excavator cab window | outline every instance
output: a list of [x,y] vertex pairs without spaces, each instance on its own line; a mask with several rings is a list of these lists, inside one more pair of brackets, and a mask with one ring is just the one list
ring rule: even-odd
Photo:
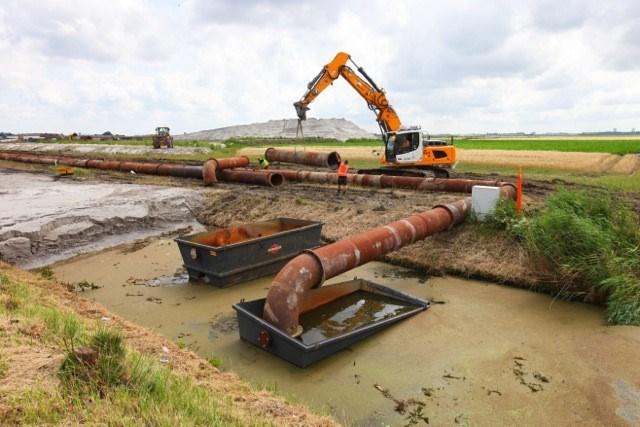
[[415,133],[404,133],[396,135],[396,144],[395,154],[399,155],[407,153],[414,151],[418,149],[419,141],[419,136]]

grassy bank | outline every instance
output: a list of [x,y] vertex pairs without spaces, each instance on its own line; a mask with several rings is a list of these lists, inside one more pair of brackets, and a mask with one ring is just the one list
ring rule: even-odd
[[585,294],[599,293],[606,296],[607,314],[610,323],[640,325],[640,219],[629,205],[628,200],[605,192],[574,192],[563,190],[549,196],[543,207],[522,217],[516,215],[513,201],[502,201],[496,212],[484,226],[498,230],[505,230],[511,238],[521,242],[537,262],[555,273],[557,282],[563,286],[557,291],[559,296],[575,296],[575,289],[583,289]]
[[[3,425],[78,425],[82,424],[127,426],[148,425],[209,425],[213,426],[256,425],[332,425],[330,420],[317,417],[289,406],[281,400],[250,389],[235,377],[220,373],[206,362],[199,361],[195,372],[188,369],[196,357],[159,338],[154,338],[141,328],[122,323],[96,307],[90,307],[54,283],[0,264],[0,390],[0,417]],[[263,408],[247,408],[244,398],[253,405],[262,400]],[[89,319],[88,313],[99,316]],[[82,307],[81,313],[72,308]]]

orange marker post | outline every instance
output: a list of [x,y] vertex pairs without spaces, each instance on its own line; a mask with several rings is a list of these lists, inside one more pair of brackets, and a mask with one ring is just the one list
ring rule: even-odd
[[523,177],[522,168],[523,167],[519,166],[516,184],[516,210],[519,215],[521,215],[523,211],[522,201],[523,191]]

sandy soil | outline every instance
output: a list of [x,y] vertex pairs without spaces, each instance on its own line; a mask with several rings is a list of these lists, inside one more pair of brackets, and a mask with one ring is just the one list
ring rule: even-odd
[[[110,312],[98,303],[91,302],[67,290],[65,286],[52,281],[42,279],[30,273],[19,270],[0,261],[0,272],[29,285],[45,290],[47,302],[66,309],[70,308],[85,318],[116,325],[122,329],[127,343],[142,353],[158,359],[169,355],[171,369],[180,374],[188,375],[214,393],[229,399],[236,415],[241,418],[260,417],[277,425],[290,426],[330,426],[336,424],[331,418],[318,416],[310,413],[304,407],[287,403],[284,399],[266,391],[261,391],[250,387],[234,374],[221,372],[191,351],[181,349],[173,342],[154,333],[150,330],[132,323]],[[57,368],[57,362],[60,356],[51,349],[35,346],[24,354],[30,360],[20,362],[25,375],[23,383],[28,385],[30,381],[47,381],[53,387],[57,383],[56,379],[51,377]],[[14,373],[0,382],[0,390],[16,390],[18,386]],[[11,342],[12,349],[3,348],[3,352],[13,359],[26,351],[21,346]],[[168,349],[168,354],[163,348]]]
[[[622,156],[613,154],[597,153],[562,152],[551,151],[489,150],[461,149],[457,148],[457,161],[467,163],[485,165],[513,166],[515,168],[519,166],[537,168],[556,169],[594,173],[634,174],[640,170],[640,156],[633,154]],[[344,159],[377,159],[381,153],[381,148],[369,147],[317,147],[308,146],[303,149],[323,152],[338,151]],[[251,147],[241,149],[238,154],[251,155],[257,155],[264,154],[264,148],[255,148]]]

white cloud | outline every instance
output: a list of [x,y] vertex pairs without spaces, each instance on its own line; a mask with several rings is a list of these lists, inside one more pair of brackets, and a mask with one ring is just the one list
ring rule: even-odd
[[[168,125],[179,132],[294,116],[292,104],[303,93],[308,81],[340,50],[349,52],[384,89],[405,124],[420,124],[431,132],[542,131],[572,131],[639,128],[640,96],[640,6],[633,0],[610,2],[582,1],[552,2],[547,0],[486,2],[458,0],[450,2],[407,0],[390,3],[379,0],[305,2],[286,0],[236,2],[196,0],[165,2],[113,0],[106,2],[6,1],[0,5],[0,53],[3,65],[0,75],[0,130],[17,131],[150,132],[158,125]],[[339,80],[312,104],[311,117],[345,117],[372,131],[377,130],[373,114],[345,82]]]

